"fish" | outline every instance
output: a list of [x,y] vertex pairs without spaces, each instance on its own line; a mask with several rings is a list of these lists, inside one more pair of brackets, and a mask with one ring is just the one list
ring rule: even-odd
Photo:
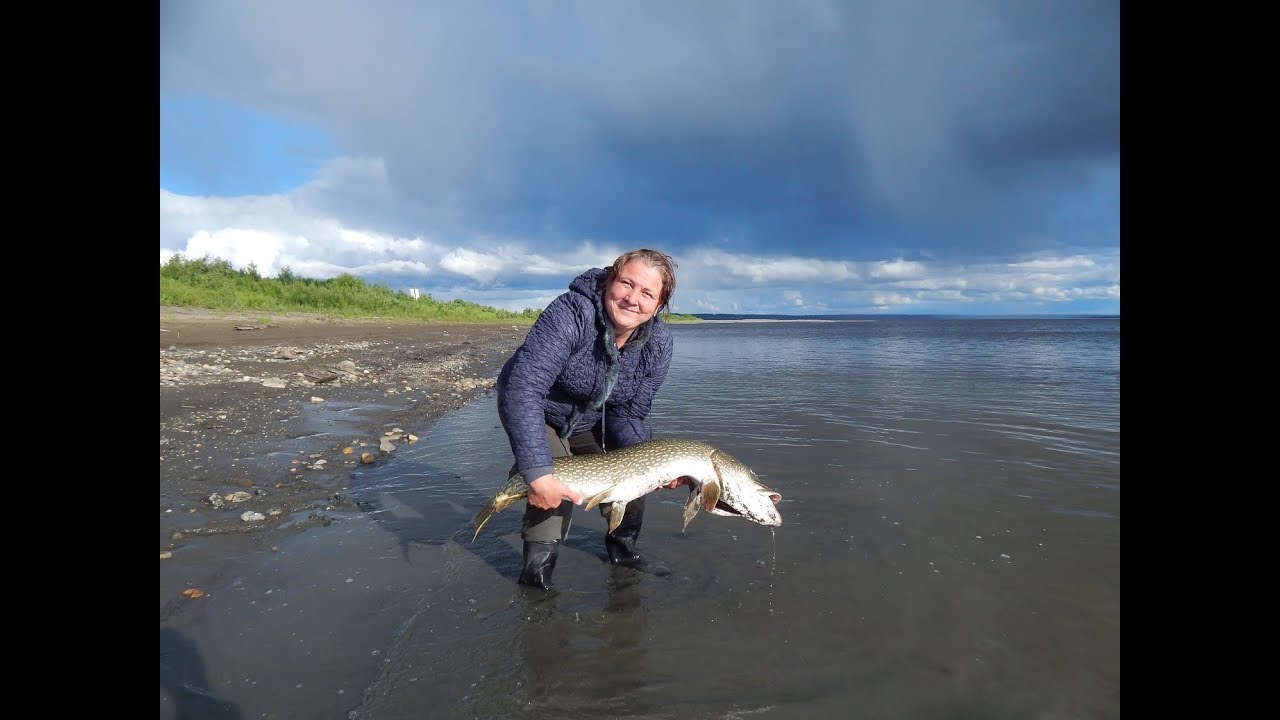
[[[689,439],[658,438],[611,451],[553,458],[554,472],[567,486],[584,495],[586,510],[611,502],[608,525],[611,532],[620,524],[628,502],[645,495],[680,477],[691,490],[683,511],[683,533],[700,510],[719,516],[740,517],[764,526],[781,527],[782,519],[776,507],[782,495],[763,484],[749,467],[728,453],[705,442]],[[528,496],[527,484],[518,472],[513,472],[506,483],[474,518],[476,528],[473,543],[491,516]]]

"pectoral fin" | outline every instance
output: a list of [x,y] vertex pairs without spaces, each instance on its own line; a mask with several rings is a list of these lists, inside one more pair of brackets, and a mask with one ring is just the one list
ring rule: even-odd
[[687,531],[687,526],[699,511],[699,495],[697,491],[691,487],[689,497],[686,502],[683,514],[683,520],[682,533]]
[[721,494],[721,488],[718,480],[714,481],[704,482],[698,497],[703,510],[709,511],[713,510],[716,506]]
[[611,488],[590,497],[584,499],[584,509],[590,510],[594,508],[604,500],[612,490]]

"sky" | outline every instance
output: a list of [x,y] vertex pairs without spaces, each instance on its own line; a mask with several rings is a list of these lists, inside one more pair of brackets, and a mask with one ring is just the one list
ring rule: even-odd
[[578,0],[221,0],[214,2],[163,0],[160,5],[160,259],[213,257],[275,277],[285,267],[296,276],[325,279],[346,273],[393,288],[513,310],[542,309],[586,268],[606,266],[626,250],[647,246],[670,254],[679,263],[672,312],[758,314],[1114,314],[1120,313],[1120,13],[1118,0]]

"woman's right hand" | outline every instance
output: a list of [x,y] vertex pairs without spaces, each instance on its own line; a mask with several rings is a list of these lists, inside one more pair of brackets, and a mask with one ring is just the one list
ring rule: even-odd
[[583,495],[572,490],[553,474],[549,474],[540,477],[528,483],[528,502],[538,508],[546,510],[554,509],[560,505],[563,499],[568,499],[580,506],[583,502]]

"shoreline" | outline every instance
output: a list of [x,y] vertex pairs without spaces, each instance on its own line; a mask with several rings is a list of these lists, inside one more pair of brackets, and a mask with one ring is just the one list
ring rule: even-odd
[[[346,493],[350,472],[364,461],[386,462],[401,445],[423,438],[440,418],[491,391],[502,364],[523,340],[531,325],[450,323],[378,318],[341,319],[320,314],[224,311],[160,307],[160,624],[179,623],[196,606],[184,592],[207,591],[234,574],[244,556],[275,548],[283,537],[327,527],[330,514],[353,509]],[[708,323],[836,322],[829,319],[759,319],[701,320]]]
[[837,319],[803,318],[790,319],[784,318],[743,318],[739,319],[699,319],[698,323],[727,324],[752,323],[854,323],[873,322],[873,319]]
[[187,593],[204,592],[233,576],[241,558],[259,550],[275,548],[282,537],[328,526],[327,514],[353,508],[345,493],[351,470],[363,463],[387,462],[399,447],[423,437],[442,416],[491,391],[500,367],[522,341],[530,326],[507,324],[471,324],[372,319],[337,319],[310,313],[221,312],[160,307],[160,487],[161,625],[180,622],[198,606]]

